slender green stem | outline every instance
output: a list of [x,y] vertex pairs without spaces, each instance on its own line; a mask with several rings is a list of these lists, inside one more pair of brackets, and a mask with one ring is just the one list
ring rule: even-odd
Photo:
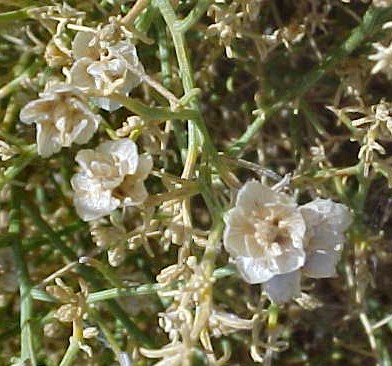
[[[170,59],[170,45],[168,41],[166,29],[163,19],[160,16],[155,22],[157,32],[158,44],[159,57],[161,66],[162,82],[163,86],[168,89],[171,89],[172,80],[171,76],[172,70]],[[174,133],[179,149],[181,153],[182,160],[185,161],[186,157],[186,137],[183,132],[182,125],[179,120],[173,120],[172,122]]]
[[[191,91],[194,87],[193,73],[191,67],[185,45],[185,39],[183,33],[179,32],[175,29],[174,24],[177,20],[174,10],[169,0],[161,0],[153,2],[158,6],[171,34],[176,52],[182,82],[184,91],[185,94]],[[188,151],[183,174],[184,179],[192,176],[198,153],[198,145],[199,147],[197,132],[195,124],[195,118],[189,119],[188,126]],[[190,102],[191,108],[198,110],[198,104],[194,97]]]
[[[26,201],[23,201],[22,206],[30,218],[40,231],[50,239],[50,243],[55,249],[59,250],[66,259],[71,262],[78,261],[78,257],[74,251],[66,245],[53,229],[42,218],[35,208]],[[127,331],[134,337],[136,343],[148,346],[152,346],[153,342],[149,338],[144,332],[140,331],[136,325],[119,305],[115,300],[108,300],[106,303],[113,314],[122,324]],[[93,288],[98,289],[103,287],[102,281],[98,279],[92,269],[85,266],[78,267],[78,272],[92,284]]]
[[57,299],[51,296],[45,291],[40,289],[34,288],[32,288],[31,291],[31,295],[34,300],[52,303],[57,303],[58,301]]
[[1,128],[8,132],[14,132],[15,127],[17,119],[17,118],[20,108],[18,104],[14,95],[10,97],[5,113],[3,121],[3,123],[1,124]]
[[376,8],[370,7],[368,11],[364,15],[362,23],[352,31],[350,36],[337,48],[330,52],[321,63],[303,77],[301,82],[290,89],[282,98],[282,99],[264,111],[264,120],[258,116],[245,132],[229,149],[229,154],[233,156],[239,155],[244,147],[251,139],[265,124],[269,118],[270,118],[283,107],[288,105],[293,99],[302,97],[307,92],[329,71],[339,63],[343,59],[350,55],[356,49],[371,38],[375,33],[381,30],[386,21],[392,17],[392,7],[384,8]]
[[114,288],[93,293],[89,294],[87,300],[88,303],[93,303],[109,299],[120,298],[118,297],[138,296],[156,294],[160,290],[164,289],[164,286],[160,284],[145,284],[136,287],[128,288]]
[[110,328],[106,325],[106,321],[102,318],[100,314],[95,308],[91,307],[89,309],[89,314],[98,325],[102,332],[106,338],[117,358],[117,360],[120,356],[121,350],[115,338],[115,337],[110,330]]
[[186,32],[197,23],[200,18],[204,15],[209,7],[213,2],[212,0],[198,0],[195,6],[188,14],[183,20],[178,20],[174,23],[174,27],[180,32],[184,33]]
[[82,342],[83,338],[83,330],[82,325],[80,321],[74,321],[73,324],[73,334],[71,338],[70,336],[70,343],[61,361],[59,366],[72,366],[77,355],[80,349],[80,343]]
[[17,20],[29,19],[31,17],[29,12],[30,8],[23,8],[25,9],[21,9],[13,11],[8,12],[0,13],[0,24],[4,24],[9,22],[13,22]]
[[71,340],[66,352],[63,357],[59,366],[72,366],[75,359],[78,353],[80,348],[79,343],[79,341],[73,337],[71,337]]
[[[90,293],[87,298],[87,303],[94,303],[123,297],[152,295],[157,293],[159,291],[171,290],[173,288],[166,288],[164,285],[156,283],[147,283],[139,286],[127,288],[114,288]],[[237,269],[232,265],[228,265],[215,269],[212,274],[212,277],[216,279],[220,279],[233,276],[238,275]],[[36,288],[31,288],[31,295],[33,299],[40,301],[52,303],[58,303],[57,299],[49,295],[46,291]],[[174,289],[177,286],[173,285]]]
[[105,264],[94,258],[88,257],[80,257],[79,259],[79,263],[80,263],[90,266],[94,268],[103,275],[103,279],[104,278],[113,286],[122,287],[121,279],[120,281],[113,272],[112,268]]
[[[87,302],[92,303],[120,297],[137,296],[150,295],[155,294],[159,291],[171,290],[169,288],[165,288],[162,284],[157,284],[144,284],[136,287],[128,288],[115,288],[96,292],[88,295]],[[236,269],[237,268],[230,266],[227,266],[216,269],[211,276],[216,279],[219,279],[239,274]],[[39,296],[43,299],[43,294],[36,293],[37,297]]]
[[14,235],[13,246],[12,244],[13,255],[17,270],[20,294],[20,317],[21,339],[21,363],[28,362],[28,361],[33,365],[37,365],[33,342],[34,338],[32,328],[33,309],[32,298],[30,291],[32,286],[27,267],[23,254],[20,235],[21,233],[20,200],[21,196],[19,188],[13,187],[12,190],[11,205],[9,229],[9,234]]
[[0,190],[7,183],[14,179],[18,174],[30,164],[32,160],[37,157],[35,150],[35,146],[32,146],[32,147],[20,156],[16,158],[15,157],[14,163],[13,165],[6,169],[4,173],[0,176]]
[[110,98],[124,106],[125,108],[147,120],[153,120],[163,122],[170,119],[175,119],[186,120],[196,118],[198,114],[196,110],[190,109],[182,109],[178,111],[171,111],[170,109],[161,107],[150,107],[135,99],[118,94],[114,94],[110,96]]
[[10,94],[12,93],[19,88],[21,83],[26,79],[34,75],[39,69],[42,65],[42,61],[36,61],[31,65],[21,74],[17,77],[15,78],[7,84],[0,88],[0,99],[2,99],[6,97]]
[[[213,164],[217,169],[224,180],[231,183],[229,171],[219,158],[218,153],[213,143],[200,112],[197,100],[197,95],[189,101],[191,108],[198,111],[198,116],[188,121],[188,152],[183,174],[183,178],[188,178],[192,176],[198,155],[199,141],[199,134],[201,134],[206,152],[210,157]],[[182,82],[185,94],[190,93],[194,88],[193,74],[187,51],[184,34],[178,31],[174,25],[177,20],[176,15],[169,0],[157,0],[153,3],[158,6],[171,34],[176,52]]]

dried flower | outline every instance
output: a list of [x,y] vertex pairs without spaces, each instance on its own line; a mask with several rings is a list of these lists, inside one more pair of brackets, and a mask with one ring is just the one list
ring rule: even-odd
[[[121,28],[113,19],[112,23],[105,26],[99,30],[90,32],[82,31],[77,33],[74,39],[72,46],[73,56],[76,61],[70,71],[70,83],[82,89],[89,90],[98,90],[107,95],[115,92],[124,95],[126,95],[141,82],[141,78],[144,73],[144,69],[139,60],[135,46],[123,33]],[[113,111],[121,107],[119,104],[111,100],[110,97],[97,97],[93,99],[98,106],[106,110]]]
[[243,319],[236,315],[236,314],[220,311],[213,309],[210,315],[209,320],[209,327],[213,336],[218,338],[223,335],[225,336],[240,330],[253,329],[254,319]]
[[81,172],[74,175],[71,181],[71,184],[75,192],[74,197],[74,204],[79,215],[83,220],[88,221],[96,219],[107,215],[119,207],[138,205],[144,202],[148,195],[144,182],[152,168],[152,160],[151,156],[146,154],[138,155],[136,144],[132,140],[126,139],[115,140],[102,143],[94,150],[82,150],[77,153],[76,160],[81,168]]
[[46,291],[52,296],[61,302],[62,304],[56,312],[55,316],[59,321],[64,322],[68,322],[81,321],[81,320],[86,312],[87,308],[86,300],[88,292],[85,282],[80,281],[81,292],[75,293],[73,289],[65,284],[60,278],[56,278],[55,281],[56,285],[52,286],[47,286]]
[[50,41],[46,46],[44,56],[47,63],[50,67],[60,67],[69,65],[71,61],[71,59],[68,54],[64,53],[55,43],[54,41]]
[[347,113],[359,113],[363,115],[362,117],[351,121],[352,126],[360,128],[359,130],[358,128],[359,136],[355,138],[358,139],[361,146],[357,157],[363,162],[364,168],[364,176],[367,177],[371,167],[378,163],[375,159],[376,153],[380,155],[386,154],[386,150],[379,142],[380,138],[390,139],[392,132],[392,104],[382,99],[378,104],[370,106],[351,107],[351,106],[340,109],[330,108],[339,118],[350,118],[344,114]]
[[39,99],[30,102],[21,110],[20,117],[21,121],[27,124],[35,123],[37,126],[37,144],[38,154],[44,157],[48,157],[60,151],[62,147],[69,147],[72,143],[83,144],[88,142],[96,131],[101,120],[100,116],[91,112],[82,94],[75,88],[70,85],[59,83],[50,87],[41,94]]

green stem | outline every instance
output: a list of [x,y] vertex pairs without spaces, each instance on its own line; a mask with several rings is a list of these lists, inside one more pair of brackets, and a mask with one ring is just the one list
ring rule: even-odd
[[212,0],[198,0],[197,4],[195,6],[188,14],[183,20],[177,20],[174,24],[174,26],[179,32],[184,33],[186,32],[197,23],[197,22],[206,12],[209,7],[213,2]]
[[39,69],[42,65],[42,61],[36,61],[31,65],[22,73],[7,84],[0,88],[0,99],[2,99],[6,97],[18,89],[23,81],[28,78],[34,75]]
[[[153,2],[160,10],[162,15],[168,27],[172,37],[177,57],[180,72],[180,76],[183,84],[184,94],[186,94],[194,88],[193,74],[186,49],[184,35],[175,28],[174,24],[177,20],[174,10],[169,0],[161,0]],[[198,138],[195,123],[195,118],[189,119],[188,126],[188,151],[183,174],[184,179],[192,176],[198,153]],[[191,108],[198,110],[198,104],[194,97],[190,102]]]
[[235,156],[239,155],[244,147],[251,139],[265,124],[271,117],[283,107],[289,105],[293,99],[302,97],[308,91],[329,71],[333,68],[343,59],[347,57],[356,49],[377,32],[381,30],[386,21],[392,17],[392,7],[384,8],[376,8],[370,7],[368,11],[364,15],[362,23],[352,31],[350,36],[337,48],[330,52],[320,64],[303,77],[299,85],[297,84],[284,95],[281,100],[271,106],[264,111],[264,120],[258,116],[244,133],[229,149],[229,154]]
[[87,299],[87,303],[93,303],[115,298],[133,296],[138,296],[156,294],[160,290],[164,289],[164,286],[160,284],[145,284],[137,287],[127,288],[115,288],[104,290],[89,294]]
[[19,284],[20,296],[20,317],[21,339],[21,362],[23,363],[28,361],[33,365],[37,365],[36,357],[34,351],[32,326],[31,323],[33,318],[31,288],[31,283],[26,263],[23,254],[23,250],[21,244],[21,222],[20,211],[21,197],[20,190],[13,186],[12,191],[10,218],[9,228],[8,233],[14,235],[14,238],[12,248],[14,260],[17,270],[17,275]]
[[[163,291],[172,289],[170,288],[165,288],[162,284],[153,283],[145,284],[136,287],[128,288],[114,288],[100,291],[88,294],[87,303],[94,303],[111,299],[122,297],[135,296],[152,295],[157,293],[157,291]],[[213,271],[212,276],[213,278],[218,279],[229,277],[238,274],[237,270],[232,266],[227,266],[218,268]],[[52,302],[53,298],[44,296],[43,291],[34,289],[34,298],[41,299],[43,301],[47,301]]]
[[5,170],[5,172],[1,175],[0,176],[0,189],[2,189],[4,185],[12,180],[27,166],[28,166],[33,159],[36,158],[35,146],[32,146],[21,155],[14,160],[14,164]]
[[170,119],[177,119],[186,120],[196,118],[198,112],[192,109],[184,109],[177,111],[171,111],[170,109],[161,107],[150,107],[135,99],[118,94],[114,94],[110,96],[110,99],[119,103],[125,107],[125,108],[147,120],[154,120],[163,122]]
[[[158,44],[159,58],[161,66],[162,83],[165,88],[170,89],[172,84],[171,71],[172,69],[170,59],[170,47],[167,36],[165,24],[162,18],[158,17],[155,22],[157,32]],[[183,133],[182,124],[177,120],[173,120],[172,124],[177,144],[181,154],[182,160],[185,161],[186,157],[186,138]]]
[[[183,174],[183,178],[187,178],[192,177],[198,154],[199,142],[199,132],[202,136],[203,142],[206,152],[210,157],[213,164],[219,172],[223,179],[229,183],[231,180],[229,171],[219,158],[218,153],[213,143],[200,112],[196,96],[190,100],[190,107],[199,112],[195,118],[189,120],[188,125],[188,152]],[[169,0],[155,0],[154,4],[158,6],[171,34],[176,52],[183,88],[185,94],[190,93],[194,88],[193,74],[186,47],[185,37],[183,33],[178,31],[174,25],[177,20],[176,15]]]
[[[59,250],[62,254],[69,262],[78,261],[78,256],[72,249],[67,246],[57,234],[46,222],[32,205],[26,201],[23,201],[22,206],[30,218],[40,231],[50,239],[50,243],[55,249]],[[136,325],[129,317],[116,301],[112,300],[106,302],[109,309],[117,319],[121,322],[124,327],[135,339],[136,343],[151,347],[153,343],[145,333],[139,330]],[[93,288],[98,289],[103,287],[102,281],[97,278],[91,268],[84,266],[78,267],[78,272],[91,283]]]
[[70,343],[61,361],[59,366],[72,366],[77,355],[80,349],[80,343],[82,342],[83,338],[83,334],[82,323],[81,325],[79,321],[74,321],[73,324],[73,334],[71,338],[70,339]]
[[72,366],[73,362],[76,357],[80,347],[79,346],[79,340],[75,339],[72,337],[69,345],[63,357],[59,366]]
[[89,312],[89,314],[98,325],[105,337],[108,342],[112,348],[112,350],[115,354],[117,358],[118,359],[119,359],[121,351],[120,347],[118,345],[114,335],[112,333],[109,328],[106,324],[106,322],[101,316],[97,310],[92,307],[90,307]]
[[23,8],[25,9],[21,9],[13,11],[8,12],[0,13],[0,24],[8,23],[9,22],[13,22],[17,20],[29,19],[30,18],[30,14],[29,12],[30,8]]

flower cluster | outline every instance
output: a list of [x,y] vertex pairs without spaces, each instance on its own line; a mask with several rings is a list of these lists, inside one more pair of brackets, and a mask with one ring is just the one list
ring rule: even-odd
[[131,139],[119,139],[119,140],[103,142],[94,150],[80,150],[76,156],[76,160],[82,170],[71,179],[71,184],[75,192],[74,197],[74,204],[79,215],[83,220],[88,221],[100,218],[109,214],[119,207],[138,205],[144,202],[148,195],[144,185],[144,181],[149,174],[152,168],[152,158],[149,154],[139,155],[136,144]]
[[122,106],[108,96],[116,94],[127,96],[132,89],[141,83],[145,71],[139,60],[135,46],[130,40],[125,28],[121,26],[117,18],[111,18],[109,24],[100,26],[96,29],[84,27],[78,24],[73,26],[83,30],[76,33],[72,43],[72,49],[68,50],[54,35],[53,39],[58,41],[47,46],[45,55],[49,65],[54,66],[71,64],[70,71],[64,67],[63,71],[66,77],[66,82],[49,81],[44,92],[39,95],[39,99],[30,102],[21,110],[20,117],[21,121],[27,124],[35,123],[37,127],[37,140],[38,154],[43,157],[48,157],[60,151],[62,147],[69,147],[72,143],[83,144],[88,142],[96,131],[102,119],[99,115],[92,112],[87,104],[90,99],[101,108],[108,111],[114,111]]
[[252,284],[263,283],[265,291],[271,300],[277,303],[283,303],[300,294],[300,285],[301,273],[309,277],[318,278],[331,277],[335,275],[335,267],[339,258],[344,240],[344,232],[351,223],[351,215],[346,206],[332,201],[318,198],[307,204],[298,206],[291,197],[281,192],[277,192],[257,181],[249,181],[239,191],[235,207],[228,212],[225,218],[226,227],[224,235],[224,245],[226,249],[235,260],[238,269],[245,281]]

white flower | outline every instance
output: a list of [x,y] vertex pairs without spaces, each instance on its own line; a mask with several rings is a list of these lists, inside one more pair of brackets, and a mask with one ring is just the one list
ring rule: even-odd
[[305,222],[294,201],[285,194],[276,192],[256,181],[249,181],[239,191],[235,207],[230,210],[225,217],[226,228],[224,234],[224,246],[231,256],[235,258],[237,266],[241,274],[248,283],[264,283],[278,275],[293,272],[305,264],[305,252],[303,246],[306,226]]
[[377,52],[374,54],[369,56],[368,58],[373,61],[376,61],[376,63],[372,69],[372,74],[375,74],[381,72],[385,73],[388,79],[392,79],[392,42],[386,47],[379,43],[374,43],[373,46]]
[[309,277],[318,278],[333,277],[337,274],[335,268],[340,256],[345,238],[344,233],[352,223],[352,218],[351,214],[346,206],[340,203],[336,203],[329,199],[324,199],[316,198],[316,199],[300,207],[299,209],[303,216],[307,225],[306,236],[307,240],[306,253],[306,261],[302,271]]
[[[101,29],[95,32],[90,32],[81,31],[76,34],[72,46],[73,57],[76,60],[70,71],[70,83],[82,89],[98,90],[103,92],[103,94],[108,95],[115,92],[123,95],[126,95],[141,82],[144,69],[138,58],[136,48],[132,42],[124,36],[116,24],[113,23],[105,26]],[[111,100],[110,97],[98,97],[93,99],[99,107],[108,111],[113,111],[121,107],[119,104]]]
[[29,102],[20,112],[20,117],[21,121],[27,124],[35,123],[37,127],[37,144],[38,154],[44,157],[48,157],[60,151],[62,147],[69,147],[72,143],[83,144],[88,142],[96,131],[101,120],[99,115],[92,113],[81,93],[75,88],[66,84],[60,83],[52,86],[40,94],[40,99]]
[[251,284],[262,283],[269,298],[276,303],[283,303],[300,295],[301,274],[315,278],[333,277],[336,273],[335,268],[341,254],[342,246],[345,240],[344,233],[350,225],[352,220],[350,212],[346,206],[329,200],[319,198],[302,206],[297,206],[289,196],[275,191],[256,181],[246,182],[239,192],[235,207],[230,210],[225,218],[224,246],[231,256],[235,259],[238,269],[244,280]]
[[94,220],[109,214],[119,207],[142,204],[149,194],[144,186],[144,181],[149,174],[152,168],[152,159],[150,155],[144,154],[139,156],[137,150],[137,146],[132,140],[126,139],[115,140],[102,143],[94,150],[82,150],[77,153],[76,160],[81,167],[81,171],[73,176],[71,184],[75,192],[74,197],[74,202],[77,212],[82,219],[86,221]]

